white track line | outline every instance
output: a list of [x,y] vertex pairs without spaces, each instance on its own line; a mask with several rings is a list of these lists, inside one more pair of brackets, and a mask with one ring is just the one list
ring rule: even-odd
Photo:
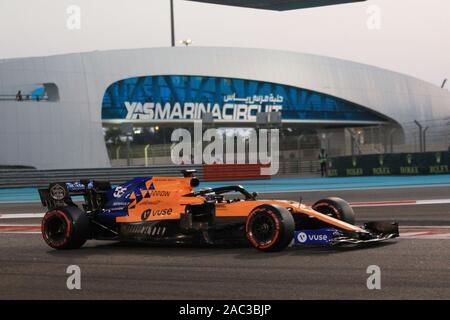
[[446,204],[450,204],[450,199],[434,199],[430,200],[417,200],[395,201],[385,201],[363,202],[358,202],[351,203],[349,204],[353,207],[371,207],[394,206],[402,206],[421,205],[425,205]]
[[32,235],[41,234],[41,232],[16,232],[12,231],[14,232],[5,232],[1,231],[0,234],[19,234],[23,235],[21,234]]
[[46,213],[20,213],[16,214],[0,214],[0,219],[21,219],[38,218],[43,218],[45,214]]
[[0,233],[5,234],[40,234],[40,225],[27,225],[23,224],[19,225],[15,224],[0,224]]
[[5,227],[36,227],[41,225],[39,224],[27,224],[11,223],[1,223],[0,226],[0,228]]
[[450,203],[450,199],[437,199],[433,200],[418,200],[417,203],[418,205],[435,204],[448,204]]

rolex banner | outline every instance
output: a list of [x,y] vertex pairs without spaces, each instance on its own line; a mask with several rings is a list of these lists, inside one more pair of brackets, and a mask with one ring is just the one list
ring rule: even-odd
[[374,176],[387,175],[417,175],[440,174],[450,174],[450,152],[443,152],[412,153],[390,154],[368,155],[337,157],[330,158],[328,162],[328,177],[334,177]]

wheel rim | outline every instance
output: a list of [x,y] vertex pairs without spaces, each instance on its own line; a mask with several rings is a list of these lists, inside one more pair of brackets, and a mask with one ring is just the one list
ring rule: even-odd
[[54,246],[60,246],[64,244],[67,240],[69,229],[68,221],[62,214],[56,211],[50,215],[45,221],[44,226],[44,237],[48,243]]
[[341,220],[341,218],[339,212],[333,206],[326,204],[319,204],[313,208],[314,210],[330,217],[335,218]]
[[249,228],[253,239],[260,245],[263,246],[268,244],[272,242],[275,236],[276,232],[276,223],[268,214],[259,213],[254,216],[252,220]]

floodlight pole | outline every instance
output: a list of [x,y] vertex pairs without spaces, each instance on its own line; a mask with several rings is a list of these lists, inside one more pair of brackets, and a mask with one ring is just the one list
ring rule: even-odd
[[170,0],[170,6],[171,24],[171,47],[175,47],[175,29],[174,12],[174,5],[173,0]]

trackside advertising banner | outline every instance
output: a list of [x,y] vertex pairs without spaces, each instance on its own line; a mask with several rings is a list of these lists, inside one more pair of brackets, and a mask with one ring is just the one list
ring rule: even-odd
[[338,157],[330,158],[328,162],[328,177],[335,177],[375,176],[402,175],[417,175],[440,174],[450,174],[450,152],[444,151],[442,152],[412,153],[390,154],[368,155]]

